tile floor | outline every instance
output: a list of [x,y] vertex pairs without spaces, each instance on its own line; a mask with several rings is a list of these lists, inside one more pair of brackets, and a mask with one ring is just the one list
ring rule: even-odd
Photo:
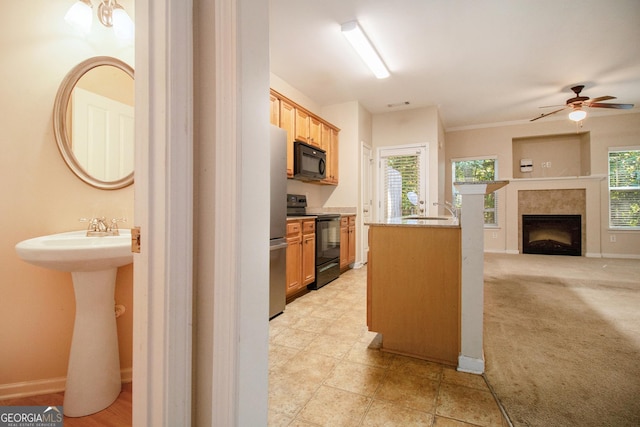
[[451,367],[379,351],[379,336],[366,329],[366,267],[345,272],[341,277],[317,291],[313,291],[287,305],[285,312],[270,322],[269,373],[269,426],[419,426],[452,427],[487,426],[504,427],[508,425],[482,376],[458,372]]

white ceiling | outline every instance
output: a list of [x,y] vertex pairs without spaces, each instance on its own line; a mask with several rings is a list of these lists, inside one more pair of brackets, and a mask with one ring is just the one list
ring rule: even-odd
[[[485,124],[528,120],[553,109],[538,107],[563,104],[573,95],[569,87],[579,84],[586,85],[582,95],[593,98],[606,95],[618,97],[610,102],[635,104],[633,111],[640,111],[640,0],[270,0],[270,39],[271,71],[322,106],[357,100],[371,113],[437,105],[446,129],[477,126]],[[354,19],[358,20],[390,69],[391,77],[379,81],[372,75],[341,34],[340,24]],[[588,114],[621,114],[628,110],[590,109]],[[537,121],[558,119],[567,114],[563,112]],[[408,107],[387,107],[405,101],[411,102]]]

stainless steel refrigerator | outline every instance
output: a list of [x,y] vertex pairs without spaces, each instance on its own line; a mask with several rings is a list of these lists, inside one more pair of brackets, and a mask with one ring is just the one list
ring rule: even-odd
[[270,198],[270,294],[269,315],[270,319],[283,312],[286,304],[286,198],[287,191],[286,160],[287,151],[286,131],[272,125],[270,132],[270,165],[271,169]]

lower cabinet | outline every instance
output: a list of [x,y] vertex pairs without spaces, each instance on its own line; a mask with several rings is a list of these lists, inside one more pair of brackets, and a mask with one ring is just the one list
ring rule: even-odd
[[340,267],[341,271],[347,270],[351,264],[355,263],[356,253],[356,235],[355,231],[356,227],[356,215],[343,215],[341,219],[340,240]]
[[315,253],[316,245],[315,224],[315,220],[310,221],[302,221],[302,286],[305,287],[315,281]]
[[306,286],[315,280],[315,219],[305,220],[297,220],[287,220],[287,235],[286,240],[288,244],[286,255],[286,279],[287,283],[286,294],[288,298],[306,289]]

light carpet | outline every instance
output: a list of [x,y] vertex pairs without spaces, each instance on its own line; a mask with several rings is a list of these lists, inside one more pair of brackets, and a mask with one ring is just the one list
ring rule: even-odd
[[640,260],[606,259],[560,256],[485,254],[485,341],[486,377],[515,426],[640,426]]

